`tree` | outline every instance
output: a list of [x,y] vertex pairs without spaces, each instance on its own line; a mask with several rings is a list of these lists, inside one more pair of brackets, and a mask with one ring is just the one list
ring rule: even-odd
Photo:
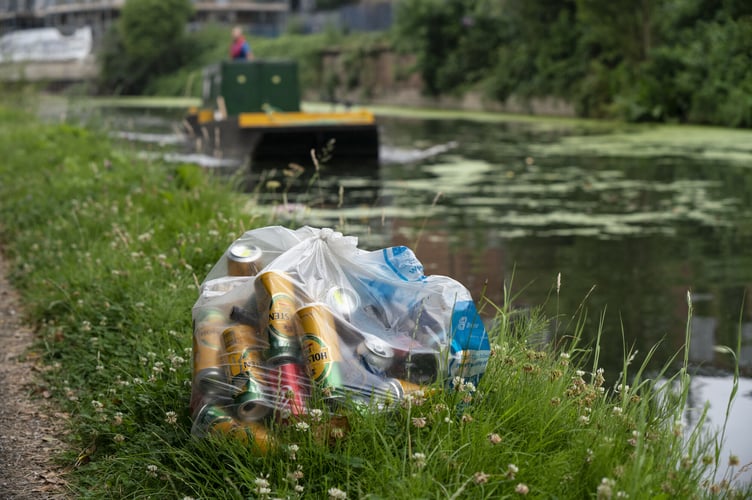
[[431,95],[453,92],[482,80],[496,63],[496,47],[501,43],[502,37],[499,3],[493,0],[412,0],[398,3],[396,29],[398,44],[401,48],[416,54],[416,68],[421,74],[427,93]]
[[108,90],[127,94],[140,93],[152,78],[175,70],[185,63],[190,54],[190,45],[185,35],[185,27],[193,12],[191,0],[128,0],[123,7],[120,17],[111,32],[107,35],[101,57],[102,63],[102,82]]

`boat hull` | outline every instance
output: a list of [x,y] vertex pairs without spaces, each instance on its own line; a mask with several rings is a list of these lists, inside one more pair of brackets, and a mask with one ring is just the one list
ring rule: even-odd
[[200,114],[191,114],[186,119],[186,129],[198,152],[218,157],[249,156],[252,161],[310,162],[313,150],[319,160],[360,159],[377,160],[379,155],[379,135],[378,126],[374,123],[308,123],[260,124],[253,126],[241,126],[237,118],[210,121],[200,120]]

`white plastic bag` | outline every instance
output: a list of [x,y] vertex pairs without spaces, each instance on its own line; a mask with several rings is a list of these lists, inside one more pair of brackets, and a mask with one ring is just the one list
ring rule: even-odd
[[357,248],[357,239],[329,229],[305,227],[295,230],[274,226],[249,231],[231,245],[207,276],[193,310],[194,330],[194,368],[192,402],[195,434],[202,435],[213,427],[256,436],[261,430],[257,424],[271,418],[285,421],[322,405],[334,410],[350,403],[364,408],[382,409],[429,385],[445,385],[456,377],[476,384],[485,370],[490,352],[487,334],[467,288],[446,276],[424,276],[422,264],[408,247],[398,246],[370,252]]

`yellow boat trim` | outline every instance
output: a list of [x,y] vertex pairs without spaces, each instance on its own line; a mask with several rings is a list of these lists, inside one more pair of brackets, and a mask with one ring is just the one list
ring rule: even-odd
[[263,113],[242,113],[238,115],[238,124],[242,128],[297,126],[312,126],[326,124],[368,125],[374,123],[374,116],[372,112],[365,110],[347,112],[322,112],[318,113],[310,112],[285,112]]
[[207,123],[214,121],[214,111],[211,109],[207,109],[206,108],[198,110],[198,123],[202,124]]

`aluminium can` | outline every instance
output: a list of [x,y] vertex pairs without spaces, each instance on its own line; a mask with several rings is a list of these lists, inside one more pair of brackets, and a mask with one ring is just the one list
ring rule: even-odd
[[262,296],[266,296],[266,307],[261,307],[269,312],[266,330],[269,346],[266,356],[269,363],[280,363],[294,359],[299,359],[301,348],[295,316],[295,312],[298,307],[294,284],[285,273],[274,271],[266,271],[257,276],[257,284],[260,283],[261,290],[257,290],[257,297],[260,301]]
[[358,295],[353,289],[339,286],[336,286],[329,289],[326,294],[326,302],[333,312],[340,314],[345,319],[350,321],[352,316],[360,307],[360,300]]
[[275,399],[275,407],[278,411],[277,415],[282,420],[292,417],[303,415],[307,412],[307,406],[310,393],[311,383],[310,379],[303,364],[298,362],[285,362],[272,367],[269,378],[267,382],[271,388]]
[[238,419],[244,422],[248,422],[261,420],[271,413],[273,407],[271,402],[266,396],[260,383],[251,377],[246,377],[237,379],[242,385],[235,385],[236,389],[233,399],[233,405],[235,413]]
[[196,389],[202,394],[217,394],[227,390],[228,381],[225,372],[221,366],[222,343],[221,336],[223,330],[227,327],[228,319],[220,309],[210,308],[200,312],[194,326],[193,343],[193,376]]
[[366,369],[370,372],[380,376],[384,376],[393,363],[394,359],[394,349],[385,341],[377,337],[370,337],[357,346],[356,353]]
[[236,389],[233,398],[237,417],[243,421],[249,421],[260,420],[271,412],[271,403],[265,395],[262,383],[265,370],[262,355],[262,344],[256,328],[250,325],[237,324],[225,329],[222,334],[223,343],[226,354],[226,361],[225,366],[228,378]]
[[394,406],[409,396],[421,393],[428,395],[430,391],[424,386],[413,383],[407,380],[392,378],[384,379],[383,383],[373,387],[373,392],[369,404],[380,410],[383,410]]
[[205,437],[211,435],[222,435],[245,444],[252,445],[258,454],[266,454],[274,447],[274,441],[267,428],[261,422],[239,422],[224,408],[218,405],[208,404],[201,408],[194,421],[192,433],[199,437]]
[[333,316],[326,304],[314,303],[298,309],[296,313],[301,323],[303,331],[301,341],[303,352],[303,359],[313,383],[322,390],[325,397],[340,395],[344,386],[342,369],[343,359],[340,347],[340,343]]
[[215,404],[204,404],[196,415],[192,428],[192,433],[200,438],[210,434],[223,424],[232,424],[234,420],[231,414],[222,406]]
[[260,248],[247,242],[237,241],[229,247],[226,254],[228,274],[230,276],[254,276],[261,270],[261,260],[263,253]]

